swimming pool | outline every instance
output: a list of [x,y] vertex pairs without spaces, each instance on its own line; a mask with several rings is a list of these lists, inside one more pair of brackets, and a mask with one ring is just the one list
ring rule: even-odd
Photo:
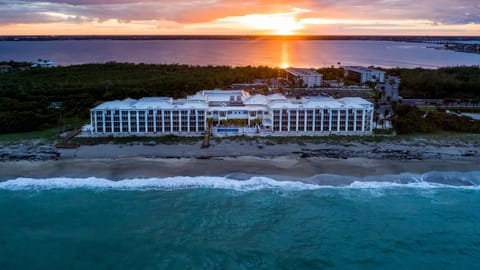
[[239,131],[239,129],[237,128],[218,128],[217,131],[219,133],[238,133]]

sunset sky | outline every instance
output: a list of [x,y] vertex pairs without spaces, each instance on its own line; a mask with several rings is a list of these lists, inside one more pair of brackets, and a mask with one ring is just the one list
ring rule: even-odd
[[480,1],[476,0],[302,0],[295,1],[275,0],[270,1],[262,0],[161,0],[157,1],[151,0],[0,0],[0,35],[17,35],[114,34],[151,34],[155,35],[186,34],[257,34],[290,35],[294,34],[319,35],[475,35],[480,35]]

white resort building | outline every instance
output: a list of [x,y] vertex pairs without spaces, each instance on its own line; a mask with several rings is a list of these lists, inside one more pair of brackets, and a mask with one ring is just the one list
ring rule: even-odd
[[312,88],[316,88],[321,86],[322,84],[323,75],[311,69],[303,68],[287,68],[286,70],[285,68],[286,74],[286,79],[292,83],[299,87]]
[[358,82],[363,84],[368,82],[379,83],[384,83],[385,81],[386,72],[376,69],[359,66],[342,66],[344,73],[345,78],[349,79],[350,80]]
[[330,97],[305,97],[301,99],[288,99],[280,94],[250,96],[248,92],[241,90],[210,90],[199,92],[184,99],[176,99],[161,97],[143,98],[139,100],[129,99],[118,101],[105,102],[91,110],[91,124],[90,129],[91,135],[104,136],[112,135],[119,136],[135,135],[148,136],[156,136],[170,134],[182,136],[192,136],[199,135],[207,131],[210,124],[212,134],[216,136],[229,135],[300,136],[304,135],[319,136],[332,134],[347,135],[363,135],[372,134],[374,105],[364,99],[354,97],[350,98],[334,99]]

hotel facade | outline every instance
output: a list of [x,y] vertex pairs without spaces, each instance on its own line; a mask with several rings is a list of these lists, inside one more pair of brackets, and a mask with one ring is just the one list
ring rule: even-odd
[[91,110],[91,123],[88,130],[92,136],[126,136],[130,135],[145,136],[158,136],[171,134],[181,136],[197,136],[207,131],[210,125],[210,132],[215,136],[242,135],[281,136],[318,136],[334,134],[343,135],[367,135],[372,133],[374,105],[365,99],[354,97],[350,98],[334,99],[330,97],[305,97],[301,99],[289,99],[280,94],[250,96],[248,92],[237,90],[211,90],[199,92],[184,99],[175,99],[162,97],[144,98],[138,100],[128,99],[103,103]]

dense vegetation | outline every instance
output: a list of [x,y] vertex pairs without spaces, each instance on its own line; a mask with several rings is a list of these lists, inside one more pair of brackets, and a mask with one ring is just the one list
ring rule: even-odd
[[[421,68],[409,69],[402,68],[386,69],[382,69],[390,75],[401,76],[400,95],[405,98],[414,98],[445,99],[449,98],[458,99],[467,99],[480,100],[480,66],[472,66],[468,67],[450,67],[435,69],[425,69]],[[324,80],[344,80],[342,69],[333,67],[318,68],[317,71],[323,74]],[[354,83],[349,81],[345,81],[346,86]]]
[[395,74],[401,76],[400,95],[405,98],[423,98],[444,99],[448,98],[465,99],[480,99],[480,66],[472,67],[452,67],[436,69],[424,69],[420,68],[412,69],[395,69],[389,70],[389,73]]
[[394,128],[398,134],[406,134],[416,132],[423,132],[425,133],[439,131],[456,131],[463,132],[480,133],[480,121],[471,119],[472,118],[457,115],[453,113],[448,113],[443,110],[440,110],[428,112],[423,111],[414,106],[404,105],[399,105],[395,107],[396,116],[393,122]]
[[27,68],[31,66],[33,64],[29,62],[24,62],[6,61],[0,61],[0,66],[6,65],[4,66],[9,66],[15,69],[16,68]]
[[[109,63],[105,64],[94,64],[60,67],[49,69],[36,69],[0,74],[0,133],[5,133],[37,130],[57,126],[65,119],[73,118],[88,119],[90,108],[103,101],[128,98],[139,98],[147,96],[159,96],[184,97],[199,90],[225,87],[234,83],[251,82],[255,79],[274,78],[283,75],[281,69],[266,67],[193,66],[181,65],[157,65]],[[389,73],[401,76],[402,80],[400,94],[407,98],[466,98],[479,100],[480,96],[480,67],[456,67],[435,70],[423,69],[390,69]],[[339,68],[330,67],[319,69],[324,75],[324,79],[341,79],[343,73]],[[405,129],[421,131],[437,129],[414,124]],[[405,127],[402,121],[419,118],[399,116],[396,127],[401,129]],[[28,66],[28,63],[4,62],[12,66]],[[445,130],[463,130],[454,126]],[[62,102],[62,106],[57,106],[58,102]]]
[[[36,69],[20,72],[0,74],[0,133],[35,130],[55,126],[61,118],[75,117],[88,119],[90,108],[103,101],[128,98],[139,98],[147,96],[169,96],[177,98],[192,94],[200,90],[227,86],[233,83],[250,82],[255,79],[277,77],[279,70],[267,67],[242,67],[214,66],[158,65],[107,63],[60,67],[49,69]],[[63,102],[61,109],[51,107],[52,102]]]

